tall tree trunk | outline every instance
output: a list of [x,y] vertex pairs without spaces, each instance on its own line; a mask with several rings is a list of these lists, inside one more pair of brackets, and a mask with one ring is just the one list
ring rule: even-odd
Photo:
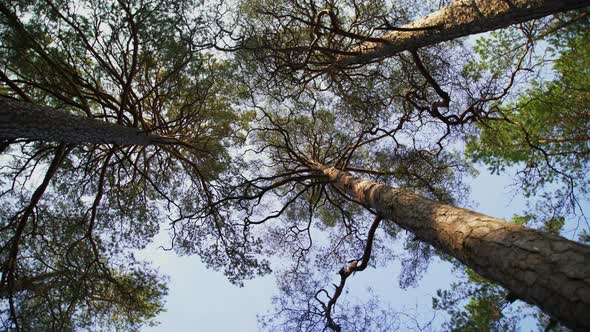
[[138,129],[110,123],[68,113],[68,112],[0,96],[0,139],[5,140],[20,138],[78,144],[86,143],[97,144],[140,145],[147,145],[167,142],[166,138],[150,135],[142,132]]
[[590,247],[558,236],[530,229],[505,221],[464,209],[436,202],[414,194],[371,181],[357,178],[348,173],[332,167],[316,164],[314,167],[328,177],[334,187],[360,203],[373,209],[382,217],[391,220],[401,227],[413,233],[419,239],[458,259],[481,275],[500,284],[515,294],[518,298],[535,305],[570,328],[582,330],[590,330],[590,320],[587,316],[590,312]]
[[507,27],[511,25],[565,11],[581,8],[590,5],[590,0],[455,0],[451,4],[420,19],[409,24],[402,26],[406,31],[392,31],[380,37],[385,41],[381,43],[371,42],[365,43],[352,50],[361,54],[358,56],[342,57],[336,64],[343,66],[368,62],[372,60],[388,57],[403,51],[414,50],[418,48],[451,40],[461,37]]

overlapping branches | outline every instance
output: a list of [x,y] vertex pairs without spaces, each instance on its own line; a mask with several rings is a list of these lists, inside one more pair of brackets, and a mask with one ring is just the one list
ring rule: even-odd
[[[28,251],[16,244],[35,242],[40,236],[35,230],[53,223],[47,218],[51,211],[63,209],[56,197],[68,197],[61,204],[72,204],[71,221],[79,226],[64,244],[70,247],[64,252],[72,252],[85,247],[91,257],[82,265],[73,267],[70,272],[84,274],[84,269],[98,269],[108,284],[121,284],[109,261],[109,253],[145,246],[158,231],[160,221],[182,215],[209,199],[206,188],[211,181],[228,168],[228,143],[239,141],[240,115],[232,109],[240,88],[225,79],[233,70],[231,65],[202,51],[212,46],[201,29],[206,24],[202,19],[187,12],[196,2],[173,3],[162,1],[143,3],[46,0],[32,5],[16,1],[0,3],[1,46],[3,95],[61,110],[80,117],[127,127],[160,139],[143,146],[130,142],[117,144],[81,144],[68,147],[68,155],[60,158],[59,168],[49,162],[52,154],[63,150],[63,144],[57,148],[50,142],[38,142],[26,136],[2,141],[4,183],[1,196],[4,202],[13,202],[18,209],[3,208],[2,252],[3,270],[1,288],[5,289],[11,310],[5,317],[10,328],[27,328],[27,319],[18,310],[25,310],[30,290],[15,290],[13,286],[31,277],[24,270],[39,263],[26,261]],[[128,323],[140,316],[150,320],[162,305],[154,301],[154,306],[128,317]],[[31,196],[27,193],[48,163],[49,167],[42,185]],[[38,272],[42,274],[58,267],[41,264]],[[63,313],[71,319],[78,305],[71,303],[73,310]],[[219,239],[220,234],[209,234],[209,242]],[[199,245],[207,252],[207,241],[202,241]],[[55,254],[61,256],[63,249],[56,250]],[[139,267],[136,277],[142,277]]]

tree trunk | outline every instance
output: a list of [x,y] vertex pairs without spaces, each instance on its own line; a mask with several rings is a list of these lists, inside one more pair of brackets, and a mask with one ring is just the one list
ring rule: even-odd
[[484,277],[500,284],[515,294],[519,299],[535,305],[570,328],[577,330],[590,330],[590,320],[587,316],[590,312],[590,247],[558,236],[530,229],[505,221],[453,206],[439,203],[405,191],[367,180],[357,178],[344,171],[318,164],[314,167],[328,177],[334,187],[360,203],[373,209],[382,217],[391,220],[401,227],[413,233],[419,239],[458,259]]
[[[449,5],[401,28],[409,29],[409,31],[392,31],[380,37],[385,41],[381,43],[368,42],[352,50],[361,54],[357,56],[343,57],[336,63],[340,66],[365,63],[370,61],[388,57],[403,51],[415,50],[421,47],[432,45],[465,36],[507,27],[511,25],[561,12],[585,7],[590,5],[590,0],[455,0]],[[424,30],[414,30],[423,28]]]
[[166,142],[164,138],[143,133],[138,129],[110,123],[93,119],[87,117],[77,116],[64,111],[4,97],[0,97],[0,139],[5,140],[23,138],[34,140],[51,141],[78,144],[86,143],[95,144],[140,145],[147,145]]

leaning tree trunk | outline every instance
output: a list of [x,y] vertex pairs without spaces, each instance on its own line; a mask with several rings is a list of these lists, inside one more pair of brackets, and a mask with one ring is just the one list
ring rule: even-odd
[[449,5],[409,24],[403,26],[397,31],[393,31],[382,36],[383,42],[367,42],[352,50],[361,54],[360,55],[342,57],[336,64],[340,66],[363,63],[382,58],[388,57],[403,51],[415,50],[421,47],[432,45],[465,36],[507,27],[511,25],[561,12],[585,7],[590,5],[590,0],[455,0]]
[[165,138],[147,134],[138,129],[110,123],[76,115],[64,111],[4,97],[0,97],[0,139],[5,140],[23,138],[34,140],[50,141],[79,144],[83,143],[129,145],[147,145],[166,142]]
[[317,164],[316,168],[329,178],[335,188],[361,203],[375,210],[377,214],[394,222],[401,227],[413,233],[418,239],[427,243],[458,259],[484,277],[500,284],[515,294],[518,298],[535,305],[570,328],[590,331],[590,247],[558,236],[530,229],[505,221],[464,209],[436,202],[414,194],[371,181],[357,178],[344,171]]

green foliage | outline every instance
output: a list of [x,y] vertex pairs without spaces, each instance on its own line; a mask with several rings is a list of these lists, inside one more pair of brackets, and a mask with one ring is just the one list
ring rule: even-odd
[[549,233],[556,234],[554,235],[559,235],[565,223],[565,218],[563,217],[558,217],[547,220],[544,224],[544,230]]
[[480,38],[476,40],[473,50],[479,57],[477,60],[472,60],[464,65],[462,74],[472,80],[479,80],[487,72],[494,77],[499,77],[505,75],[508,70],[512,67],[514,61],[513,54],[518,50],[514,48],[515,42],[519,41],[519,35],[517,30],[513,28],[508,28],[489,33],[491,37],[485,38]]
[[[588,113],[590,106],[590,33],[581,27],[589,26],[586,21],[578,24],[578,30],[566,32],[563,38],[554,38],[550,40],[556,58],[553,63],[554,79],[549,81],[536,80],[531,83],[531,87],[521,94],[513,102],[496,105],[499,119],[478,122],[479,134],[468,137],[466,148],[467,156],[473,160],[483,162],[493,173],[500,174],[508,167],[515,165],[524,166],[526,176],[522,176],[522,183],[527,194],[532,195],[539,188],[547,184],[565,182],[571,179],[582,182],[586,175],[585,169],[590,156],[589,142],[590,120]],[[483,58],[481,65],[475,71],[499,67],[499,73],[506,69],[505,58],[490,58],[484,55],[499,44],[506,48],[511,39],[506,36],[496,35],[489,41],[480,41],[479,53]]]
[[512,222],[516,224],[521,226],[525,226],[527,224],[537,216],[529,214],[527,215],[521,216],[517,215],[513,215],[512,220]]
[[[20,249],[22,257],[18,261],[18,273],[15,283],[14,299],[20,328],[26,331],[43,330],[53,330],[57,331],[80,330],[122,331],[137,330],[142,326],[155,324],[154,318],[165,309],[163,299],[167,293],[165,279],[145,263],[135,259],[127,247],[131,242],[111,238],[109,230],[99,226],[94,228],[92,240],[87,234],[88,226],[78,217],[83,206],[79,202],[73,204],[64,201],[65,197],[50,194],[52,205],[39,205],[36,220],[29,224],[25,231],[29,236]],[[9,295],[7,288],[0,288],[0,297],[4,302]],[[1,214],[13,214],[7,209],[2,209]],[[2,241],[10,234],[2,233]],[[12,317],[5,322],[9,327]]]
[[[465,270],[467,278],[463,281],[451,284],[451,290],[437,290],[437,296],[433,298],[433,308],[436,310],[445,310],[451,316],[450,321],[446,323],[445,327],[454,331],[507,331],[516,330],[516,326],[514,321],[504,316],[502,312],[504,306],[507,293],[504,289],[489,282],[478,275],[470,269]],[[460,307],[466,299],[468,301],[463,308]]]
[[[16,295],[16,317],[6,310],[8,301],[6,294],[2,296],[2,319],[18,321],[25,330],[51,328],[55,330],[98,329],[138,330],[141,326],[153,324],[155,316],[162,311],[166,287],[163,278],[142,262],[137,262],[128,251],[144,248],[160,230],[160,222],[176,217],[179,225],[211,199],[207,186],[230,170],[230,151],[242,143],[252,114],[245,111],[243,116],[236,104],[249,91],[235,79],[236,65],[203,50],[208,43],[208,25],[198,9],[199,1],[80,1],[56,0],[52,2],[14,1],[3,2],[0,14],[0,61],[3,73],[17,83],[0,87],[3,94],[66,110],[78,115],[136,128],[167,139],[165,144],[143,147],[132,146],[82,145],[68,148],[68,156],[54,176],[32,216],[21,222],[18,215],[28,206],[32,192],[23,188],[33,187],[56,149],[50,142],[12,144],[12,151],[0,168],[1,185],[2,227],[0,259],[5,270],[12,242],[20,243],[16,268],[17,282],[25,282],[54,272],[43,285],[35,285],[35,291],[21,290]],[[255,242],[233,248],[213,248],[221,235],[215,226],[223,223],[205,222],[194,242],[176,237],[179,252],[198,252],[216,268],[224,268],[235,283],[255,273],[268,273],[267,265],[243,255],[229,263],[225,256],[238,256],[256,246]],[[17,224],[26,224],[23,234],[17,235]]]
[[[20,21],[7,14],[0,16],[0,62],[9,77],[14,77],[20,89],[0,87],[2,95],[27,95],[37,103],[59,107],[103,121],[115,122],[177,141],[156,147],[69,147],[69,155],[26,226],[17,263],[17,281],[24,285],[15,294],[17,317],[26,331],[50,327],[56,330],[136,330],[151,323],[162,310],[166,287],[162,277],[128,253],[130,249],[142,248],[158,233],[161,220],[172,219],[175,249],[184,254],[198,253],[209,267],[222,270],[238,286],[245,279],[270,272],[268,261],[256,259],[264,247],[262,240],[250,233],[249,224],[283,217],[269,232],[272,243],[266,251],[287,251],[301,263],[312,246],[312,227],[326,232],[336,245],[326,247],[331,260],[358,253],[366,245],[362,228],[370,213],[331,190],[315,165],[336,166],[442,202],[457,204],[466,193],[460,177],[474,170],[457,155],[443,150],[450,128],[438,142],[421,143],[421,136],[436,131],[427,112],[408,105],[412,95],[427,105],[432,93],[403,54],[397,63],[376,64],[348,72],[331,69],[334,59],[365,40],[338,34],[339,24],[351,35],[371,35],[377,32],[374,21],[406,22],[408,14],[401,9],[389,14],[389,1],[324,3],[329,15],[317,16],[322,9],[312,2],[257,0],[240,2],[244,52],[236,53],[237,62],[225,61],[201,50],[211,46],[205,35],[211,25],[195,12],[196,1],[57,1],[54,9],[49,2],[10,1]],[[478,134],[468,138],[466,153],[473,161],[483,161],[495,174],[520,163],[535,174],[523,180],[529,194],[540,186],[575,176],[583,178],[588,159],[588,129],[590,42],[587,30],[552,39],[555,78],[551,81],[536,81],[518,97],[492,106],[499,118],[477,123]],[[449,329],[463,331],[514,330],[518,319],[505,313],[508,292],[466,268],[464,281],[452,285],[452,291],[440,291],[432,306],[450,313]],[[486,73],[496,80],[514,66],[514,41],[520,38],[513,28],[492,33],[492,38],[479,40],[474,48],[481,58],[465,65],[462,76],[477,81]],[[404,247],[402,287],[414,286],[436,252],[431,246],[408,237]],[[45,164],[54,149],[44,143],[20,145],[22,157],[1,174],[27,183],[35,172],[29,164]],[[17,219],[32,193],[12,189],[0,195],[7,211],[0,210],[1,242],[7,248]],[[294,69],[328,66],[328,80],[300,80]],[[449,67],[437,48],[425,62],[437,80]],[[257,160],[249,163],[235,156],[242,143],[254,146]],[[543,223],[545,231],[558,234],[566,219],[557,216]],[[242,84],[252,78],[259,79],[263,96],[251,96],[252,87]],[[279,203],[284,209],[262,221],[253,220]],[[536,215],[514,216],[515,224],[532,224]],[[392,239],[402,231],[391,223],[383,227]],[[254,111],[236,104],[251,99]],[[9,260],[6,250],[0,253],[3,262]],[[268,202],[261,197],[268,192],[273,196]],[[392,145],[381,143],[391,137]],[[249,181],[251,173],[260,177]]]

